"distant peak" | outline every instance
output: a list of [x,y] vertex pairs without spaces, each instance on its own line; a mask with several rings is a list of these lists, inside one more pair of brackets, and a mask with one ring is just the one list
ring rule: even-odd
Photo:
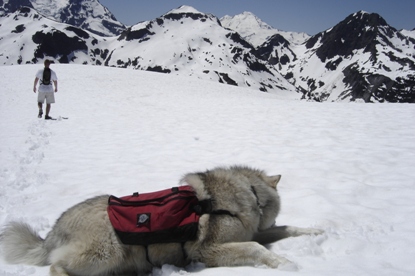
[[253,13],[248,11],[244,11],[242,14],[242,15],[251,16],[257,17],[253,14]]
[[375,13],[371,13],[364,11],[360,11],[358,12],[353,14],[346,18],[347,21],[356,20],[360,21],[368,26],[386,26],[388,25],[384,18],[382,18],[379,14]]
[[366,14],[370,14],[368,12],[361,10],[360,11],[353,14],[353,16],[362,16]]
[[201,12],[200,12],[194,8],[190,6],[184,5],[181,6],[175,9],[173,9],[166,14],[173,14],[184,13],[188,13],[201,14]]
[[245,26],[245,28],[249,28],[258,27],[262,29],[270,29],[268,30],[275,29],[272,27],[264,22],[254,14],[252,12],[244,11],[243,13],[233,16],[225,15],[227,16],[222,17],[221,21],[223,21],[227,27],[231,28],[231,29],[235,27],[236,26]]
[[247,11],[245,11],[240,14],[238,14],[234,16],[231,16],[227,15],[223,17],[226,18],[233,19],[237,19],[241,20],[249,18],[255,20],[259,22],[262,22],[256,15],[251,12]]

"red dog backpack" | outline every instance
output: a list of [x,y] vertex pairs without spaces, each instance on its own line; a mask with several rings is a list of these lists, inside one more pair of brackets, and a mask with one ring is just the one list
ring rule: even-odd
[[119,198],[112,196],[109,197],[107,212],[113,227],[121,241],[125,244],[134,245],[147,245],[157,243],[167,243],[178,242],[180,243],[196,239],[198,227],[198,223],[201,213],[201,208],[198,200],[192,187],[188,186],[182,186],[156,192],[139,194],[135,193],[131,196],[127,196]]

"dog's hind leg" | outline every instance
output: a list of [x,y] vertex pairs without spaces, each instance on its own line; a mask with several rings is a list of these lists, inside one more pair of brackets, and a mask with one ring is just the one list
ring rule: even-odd
[[53,264],[52,266],[51,264],[50,271],[50,276],[69,276],[69,274],[65,271],[66,270],[57,264]]
[[272,268],[276,268],[282,266],[290,265],[296,267],[290,261],[266,249],[266,248],[255,242],[242,242],[240,243],[234,243],[216,244],[203,247],[200,251],[200,261],[210,267],[229,266],[256,266],[265,265]]
[[285,238],[291,237],[295,237],[303,235],[318,235],[323,233],[323,231],[318,229],[310,228],[302,228],[291,226],[275,226],[265,230],[255,233],[252,240],[257,242],[261,244],[267,244],[272,243]]
[[102,239],[90,240],[89,242],[85,239],[62,246],[52,251],[50,257],[51,263],[50,274],[55,276],[78,275],[88,276],[99,275],[106,275],[115,270],[124,261],[122,246],[114,243],[109,239],[106,240]]

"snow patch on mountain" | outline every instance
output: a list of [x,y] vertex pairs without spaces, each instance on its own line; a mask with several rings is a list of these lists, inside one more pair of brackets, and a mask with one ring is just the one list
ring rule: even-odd
[[283,31],[276,29],[264,22],[252,13],[250,12],[243,12],[243,13],[233,16],[226,15],[220,19],[222,25],[227,28],[231,29],[238,32],[243,37],[253,45],[257,47],[262,44],[268,39],[273,36],[277,34],[281,35],[291,43],[296,44],[301,44],[305,42],[309,37],[309,35],[302,33],[289,32]]
[[97,0],[12,0],[5,0],[0,2],[0,15],[6,15],[26,6],[34,9],[47,18],[60,22],[69,24],[89,31],[95,34],[103,36],[114,36],[120,34],[126,27],[116,19],[112,13]]
[[56,17],[59,11],[63,10],[63,9],[69,5],[71,1],[69,0],[31,0],[33,7],[37,10],[42,14],[48,17]]
[[171,14],[184,13],[201,14],[203,14],[192,6],[184,5],[183,5],[178,8],[173,9],[166,13],[165,15]]
[[415,39],[415,29],[411,30],[412,31],[408,30],[401,30],[400,32],[404,35],[408,37],[410,37],[414,39]]

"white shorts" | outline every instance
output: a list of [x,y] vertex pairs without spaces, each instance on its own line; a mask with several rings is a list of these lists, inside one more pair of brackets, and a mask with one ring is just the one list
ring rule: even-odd
[[55,101],[54,92],[38,92],[38,103],[44,103],[45,99],[47,104],[55,103]]

